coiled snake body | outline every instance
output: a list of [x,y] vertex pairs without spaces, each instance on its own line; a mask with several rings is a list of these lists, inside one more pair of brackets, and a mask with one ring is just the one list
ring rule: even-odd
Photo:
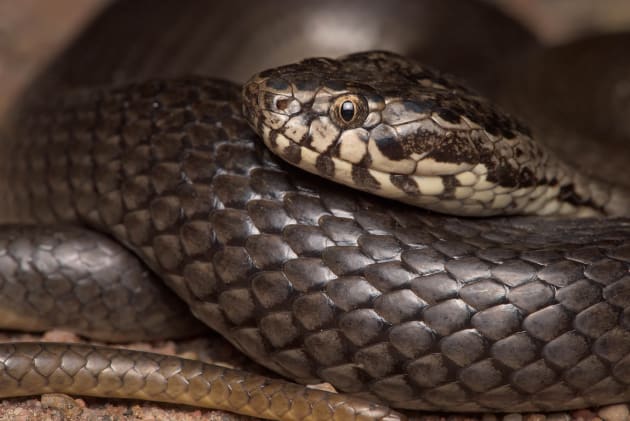
[[[461,219],[427,212],[341,187],[291,168],[273,156],[250,129],[247,119],[270,147],[288,162],[303,164],[309,170],[375,192],[442,211],[463,214],[523,213],[624,216],[630,210],[625,192],[578,174],[533,142],[526,129],[452,81],[387,52],[353,55],[341,62],[317,59],[256,75],[244,88],[245,113],[241,112],[240,87],[208,79],[181,79],[78,93],[30,105],[8,147],[15,158],[3,164],[5,173],[23,185],[9,192],[21,219],[52,223],[78,221],[109,234],[135,252],[189,305],[196,317],[220,333],[253,359],[282,375],[302,383],[329,381],[339,390],[398,408],[457,411],[524,411],[578,408],[630,399],[630,328],[627,311],[630,287],[630,222],[626,219],[543,219],[536,217]],[[397,418],[397,414],[375,404],[359,403],[354,411],[341,404],[352,398],[310,391],[288,399],[293,386],[275,384],[254,376],[229,384],[232,373],[160,356],[138,361],[137,354],[61,345],[7,345],[0,349],[0,394],[7,397],[54,390],[92,395],[136,397],[222,407],[267,417],[327,419],[333,417]],[[117,378],[103,386],[97,379],[108,374]],[[383,175],[392,164],[397,174]]]

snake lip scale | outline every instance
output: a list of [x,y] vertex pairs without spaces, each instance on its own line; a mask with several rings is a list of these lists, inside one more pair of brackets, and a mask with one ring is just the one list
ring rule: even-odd
[[[182,78],[60,94],[26,103],[4,148],[13,154],[0,167],[14,182],[3,191],[16,206],[16,222],[71,223],[104,232],[133,252],[173,290],[198,318],[258,363],[297,383],[330,382],[343,394],[331,394],[176,358],[83,345],[7,344],[0,347],[0,396],[19,396],[54,391],[100,396],[133,397],[221,408],[275,419],[399,419],[391,408],[437,411],[545,411],[589,407],[630,399],[630,340],[628,298],[630,287],[630,225],[626,195],[619,188],[584,176],[539,145],[524,126],[451,78],[389,52],[366,52],[336,60],[318,58],[262,72],[242,86],[208,78]],[[0,269],[11,272],[29,257],[24,241],[0,254]],[[54,247],[47,243],[37,253],[48,257],[38,270],[61,267]],[[459,218],[434,211],[463,215],[531,214],[536,216]],[[359,192],[314,176],[308,171],[368,192]],[[563,215],[601,218],[559,218]],[[418,203],[432,211],[411,207]]]

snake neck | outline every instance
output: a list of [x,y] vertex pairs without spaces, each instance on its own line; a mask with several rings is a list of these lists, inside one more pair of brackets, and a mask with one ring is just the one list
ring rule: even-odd
[[574,212],[569,213],[579,217],[586,216],[624,217],[630,215],[630,191],[626,188],[606,182],[595,177],[591,177],[584,172],[565,165],[567,173],[567,182],[563,184],[559,187],[556,200],[565,203],[574,208]]
[[580,217],[622,217],[630,215],[630,192],[625,188],[602,180],[596,177],[589,175],[587,171],[577,168],[562,161],[550,153],[545,163],[545,175],[543,179],[548,181],[545,192],[540,196],[547,198],[543,206],[539,206],[534,212],[525,212],[541,215],[556,215]]
[[630,215],[630,190],[619,187],[614,187],[611,191],[611,197],[608,206],[606,207],[608,215],[616,217],[626,217]]

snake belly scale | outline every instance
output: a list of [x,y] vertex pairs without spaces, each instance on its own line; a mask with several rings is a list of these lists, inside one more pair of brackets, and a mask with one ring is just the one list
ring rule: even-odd
[[[76,221],[107,233],[130,248],[184,300],[199,319],[217,331],[250,357],[281,375],[302,383],[328,381],[341,391],[398,408],[458,411],[530,411],[568,409],[624,401],[630,397],[630,335],[626,309],[630,287],[630,222],[625,219],[548,220],[531,217],[466,220],[429,213],[340,187],[296,170],[271,155],[250,128],[241,111],[240,88],[225,82],[192,78],[65,94],[54,101],[34,102],[20,120],[9,148],[14,156],[1,167],[21,187],[8,190],[21,217],[48,223]],[[2,351],[3,370],[32,370],[27,358],[13,357],[40,353],[11,344]],[[25,374],[2,390],[2,396],[36,393],[49,374],[39,371],[39,383]],[[382,407],[368,404],[350,415],[372,419],[397,416]],[[297,415],[279,410],[262,416],[324,419],[311,403]],[[143,391],[134,396],[171,401],[177,400]],[[146,371],[134,370],[139,384],[146,380]],[[188,404],[202,403],[202,396],[193,392]],[[245,392],[244,402],[261,398]],[[182,381],[182,388],[195,387],[193,381]],[[53,348],[50,354],[63,353],[65,348]],[[255,379],[256,388],[266,382]],[[291,109],[290,100],[281,107]]]

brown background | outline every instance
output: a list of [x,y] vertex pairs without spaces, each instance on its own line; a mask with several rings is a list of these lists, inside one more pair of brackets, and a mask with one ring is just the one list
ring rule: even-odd
[[[4,115],[17,94],[42,66],[84,26],[96,14],[107,4],[110,0],[0,0],[0,118]],[[584,34],[595,32],[624,30],[630,28],[630,2],[622,0],[492,0],[509,14],[515,17],[527,26],[546,44],[557,44]]]

